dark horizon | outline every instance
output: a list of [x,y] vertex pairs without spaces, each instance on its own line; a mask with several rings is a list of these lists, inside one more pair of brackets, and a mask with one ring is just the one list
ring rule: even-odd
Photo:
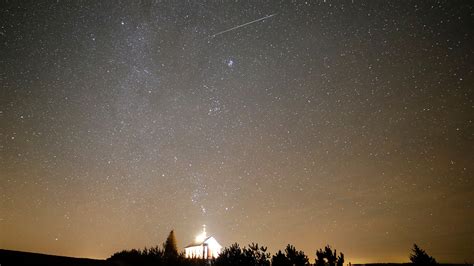
[[104,258],[120,250],[161,244],[170,230],[176,230],[179,248],[192,241],[204,223],[222,245],[256,242],[267,246],[272,254],[290,242],[313,258],[315,249],[330,244],[345,253],[347,262],[407,262],[409,250],[415,242],[441,262],[474,261],[473,105],[474,74],[473,1],[400,2],[396,1],[267,1],[181,2],[143,1],[131,4],[118,1],[3,1],[0,5],[0,127],[0,243],[2,248],[81,257]]
[[[48,259],[44,257],[56,257],[59,259],[74,259],[83,260],[102,261],[106,261],[111,258],[112,255],[105,258],[97,258],[81,257],[67,256],[54,254],[40,253],[31,251],[0,249],[0,257],[3,261],[1,262],[5,263],[5,259],[9,259],[13,263],[16,259],[18,264],[18,258],[22,258],[30,260],[32,263]],[[409,260],[405,262],[365,262],[353,263],[349,261],[345,261],[344,265],[361,266],[370,266],[383,265],[387,266],[394,265],[414,265]],[[439,265],[446,266],[469,265],[473,263],[471,263],[466,261],[462,262],[455,263],[451,262],[438,262]],[[314,264],[314,260],[309,259],[312,266]],[[135,248],[139,250],[141,248]]]

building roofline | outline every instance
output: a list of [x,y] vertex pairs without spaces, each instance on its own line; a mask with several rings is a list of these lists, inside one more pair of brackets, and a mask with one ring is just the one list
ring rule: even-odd
[[205,244],[205,242],[211,238],[213,237],[211,236],[210,236],[206,238],[201,242],[195,242],[188,245],[183,248],[187,248],[197,246],[201,246]]

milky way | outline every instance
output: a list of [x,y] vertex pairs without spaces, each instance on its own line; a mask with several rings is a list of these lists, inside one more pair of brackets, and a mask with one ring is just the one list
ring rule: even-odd
[[[473,261],[473,125],[473,1],[386,2],[382,1],[326,1],[170,2],[152,1],[129,2],[111,1],[2,1],[0,18],[0,203],[0,247],[4,248],[65,255],[106,258],[118,250],[160,245],[173,228],[180,248],[188,244],[206,223],[208,232],[224,245],[258,243],[275,252],[291,243],[313,258],[315,251],[329,243],[345,254],[347,262],[406,262],[414,242],[440,261],[458,262]],[[218,35],[216,34],[276,13],[271,17]]]

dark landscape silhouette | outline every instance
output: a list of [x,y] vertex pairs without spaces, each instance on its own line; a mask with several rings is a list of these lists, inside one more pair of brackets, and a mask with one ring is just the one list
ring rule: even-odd
[[[150,266],[158,266],[162,265],[177,266],[202,266],[206,265],[225,266],[236,266],[240,265],[249,266],[306,266],[310,265],[319,266],[345,266],[344,254],[340,252],[328,245],[315,251],[315,261],[311,262],[306,254],[289,243],[284,250],[279,250],[273,255],[267,252],[267,247],[254,243],[241,247],[237,242],[223,249],[217,258],[207,259],[191,258],[187,258],[183,252],[179,252],[176,239],[172,230],[162,246],[147,247],[140,249],[123,250],[115,253],[110,257],[104,260],[50,255],[0,249],[0,265],[4,266],[11,265],[41,265],[64,266],[68,265],[87,266],[133,266],[137,265]],[[440,264],[424,250],[414,243],[413,249],[406,257],[410,259],[411,263],[390,263],[346,264],[352,266],[372,266],[381,265],[385,266],[402,265],[430,266],[437,265],[451,266],[464,264]]]

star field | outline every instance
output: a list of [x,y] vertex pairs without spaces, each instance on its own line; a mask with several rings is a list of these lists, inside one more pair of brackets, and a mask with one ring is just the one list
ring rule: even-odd
[[0,25],[0,247],[4,248],[73,256],[105,258],[120,250],[161,244],[173,228],[180,248],[191,242],[203,223],[222,245],[256,242],[275,252],[290,242],[313,258],[315,251],[329,243],[345,253],[347,262],[406,262],[413,242],[421,245],[441,262],[473,262],[473,117],[473,4],[469,1],[392,2],[378,1],[326,1],[165,2],[159,1],[126,2],[116,1],[6,1],[1,4]]

